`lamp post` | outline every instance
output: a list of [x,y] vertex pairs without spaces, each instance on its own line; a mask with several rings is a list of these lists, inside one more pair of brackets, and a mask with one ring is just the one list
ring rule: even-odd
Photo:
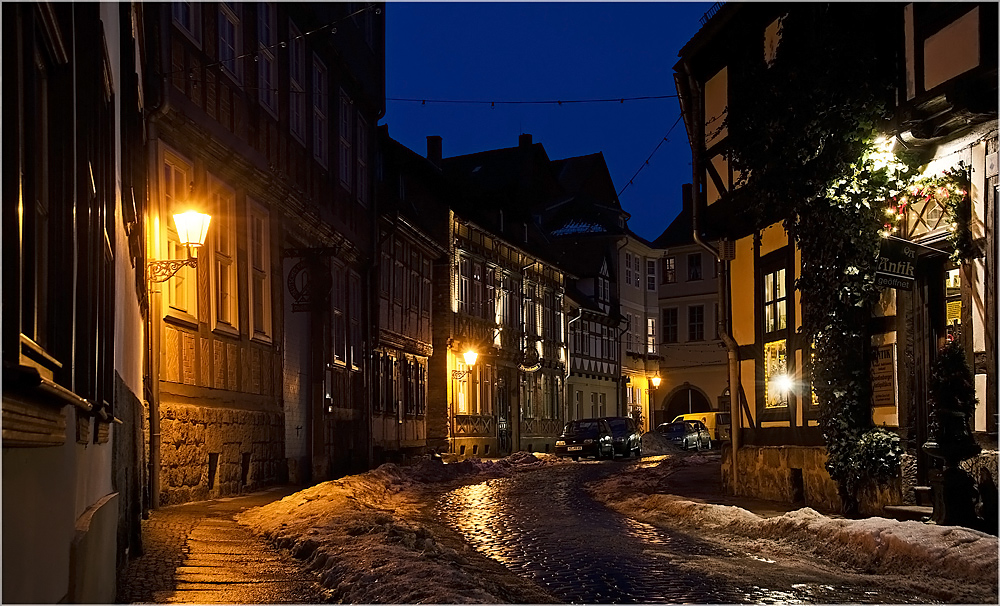
[[188,255],[187,259],[173,259],[149,261],[147,264],[148,278],[151,283],[163,282],[172,277],[185,266],[197,267],[197,257],[191,255],[191,249],[203,246],[211,220],[211,216],[194,210],[189,210],[185,212],[173,215],[180,243],[186,246]]

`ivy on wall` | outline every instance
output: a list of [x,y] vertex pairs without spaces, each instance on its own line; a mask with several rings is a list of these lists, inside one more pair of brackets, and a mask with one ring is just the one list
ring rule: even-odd
[[877,138],[877,130],[885,123],[892,98],[893,42],[876,24],[892,22],[879,14],[886,5],[799,5],[781,20],[780,42],[771,64],[754,53],[745,53],[732,83],[726,123],[732,166],[742,175],[732,196],[737,206],[752,209],[758,228],[781,221],[802,252],[801,276],[795,284],[802,294],[803,313],[801,332],[814,349],[810,369],[828,452],[827,470],[838,484],[846,514],[857,513],[857,494],[865,481],[879,481],[898,475],[900,449],[898,436],[874,427],[871,414],[870,345],[867,323],[879,295],[874,278],[878,248],[890,200],[900,195],[911,179],[912,165],[891,153],[891,142]]

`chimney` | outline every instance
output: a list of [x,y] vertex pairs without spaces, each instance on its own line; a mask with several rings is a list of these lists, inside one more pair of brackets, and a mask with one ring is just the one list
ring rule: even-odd
[[527,147],[532,145],[532,134],[520,134],[519,137],[519,147]]
[[426,156],[428,160],[436,166],[440,168],[442,163],[442,136],[427,136],[427,152]]

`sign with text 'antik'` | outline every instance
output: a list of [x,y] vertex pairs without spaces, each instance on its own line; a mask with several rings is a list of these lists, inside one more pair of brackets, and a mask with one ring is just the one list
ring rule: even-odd
[[875,280],[877,286],[907,290],[911,290],[915,279],[917,250],[916,246],[902,240],[892,238],[883,240],[879,252]]

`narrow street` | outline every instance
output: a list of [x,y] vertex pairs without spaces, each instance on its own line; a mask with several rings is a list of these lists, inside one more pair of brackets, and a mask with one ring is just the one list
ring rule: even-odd
[[782,562],[734,545],[731,549],[715,541],[657,527],[627,518],[592,500],[583,486],[636,463],[618,462],[588,462],[539,470],[461,487],[443,495],[436,506],[440,521],[459,532],[477,551],[505,565],[509,570],[528,578],[563,601],[579,603],[627,603],[646,602],[701,603],[928,603],[927,596],[892,588],[877,577],[854,573],[811,559],[804,552]]

